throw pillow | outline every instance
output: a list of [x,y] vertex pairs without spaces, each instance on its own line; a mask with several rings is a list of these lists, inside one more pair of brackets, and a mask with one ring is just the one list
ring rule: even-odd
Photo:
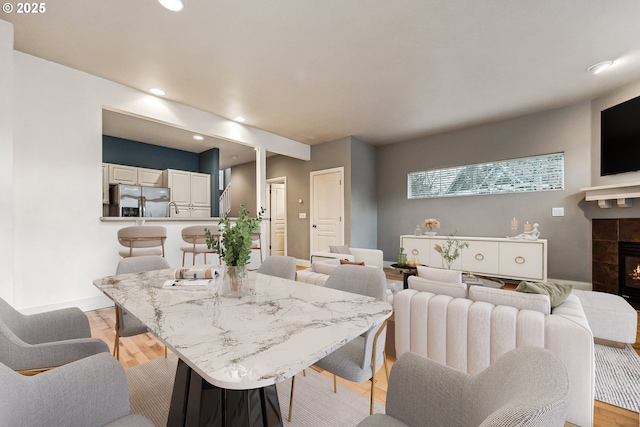
[[364,266],[365,265],[364,261],[359,262],[353,261],[354,262],[341,259],[340,260],[340,264],[343,265],[345,264],[352,265]]
[[528,293],[533,293],[547,295],[550,297],[551,308],[554,308],[563,303],[571,293],[574,286],[570,284],[554,283],[545,283],[522,281],[516,289],[516,291]]
[[330,253],[345,254],[351,254],[349,247],[345,245],[341,246],[329,246],[330,252]]
[[425,266],[417,266],[417,273],[418,277],[424,278],[430,280],[441,282],[447,282],[462,283],[462,271],[441,269],[437,268],[433,268]]

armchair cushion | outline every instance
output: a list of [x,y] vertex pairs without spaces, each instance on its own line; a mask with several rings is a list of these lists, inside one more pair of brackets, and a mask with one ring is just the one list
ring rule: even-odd
[[423,278],[439,282],[447,282],[462,283],[462,271],[435,268],[424,266],[417,266],[417,276]]
[[537,311],[547,315],[551,313],[550,299],[548,295],[533,294],[529,294],[479,286],[471,286],[468,291],[470,299],[474,301],[481,301],[490,303],[494,305],[504,305],[514,307],[521,310],[524,309]]
[[410,276],[408,279],[408,284],[409,288],[423,292],[429,292],[440,295],[441,294],[450,296],[456,298],[467,298],[467,285],[462,282],[457,283],[455,282],[444,282],[426,279],[414,276]]
[[341,264],[339,259],[332,259],[313,263],[312,266],[313,271],[317,273],[322,274],[330,275],[337,266]]

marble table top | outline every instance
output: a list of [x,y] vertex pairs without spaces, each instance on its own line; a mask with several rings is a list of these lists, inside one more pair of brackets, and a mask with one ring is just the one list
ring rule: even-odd
[[161,288],[164,282],[174,277],[174,270],[160,270],[150,272],[112,276],[95,280],[94,285],[122,307],[149,327],[150,331],[209,383],[221,388],[242,390],[264,387],[289,378],[389,317],[393,311],[390,304],[370,297],[334,290],[323,287],[249,272],[248,295],[238,298],[222,296],[222,278],[218,278],[207,286],[194,287],[182,286],[177,289]]

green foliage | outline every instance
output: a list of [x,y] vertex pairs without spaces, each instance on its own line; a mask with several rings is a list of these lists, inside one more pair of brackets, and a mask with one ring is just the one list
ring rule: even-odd
[[453,238],[455,234],[451,234],[442,245],[438,244],[435,245],[434,248],[437,252],[441,254],[443,261],[447,264],[447,268],[450,269],[453,262],[460,256],[461,250],[468,247],[469,243],[465,241],[461,241]]
[[259,229],[265,210],[263,207],[256,218],[249,217],[249,213],[243,205],[241,205],[239,216],[233,225],[227,213],[222,217],[219,224],[220,228],[220,239],[218,240],[217,236],[212,236],[209,230],[205,229],[207,248],[214,248],[222,258],[227,266],[243,266],[249,263],[251,252],[252,239],[253,233]]

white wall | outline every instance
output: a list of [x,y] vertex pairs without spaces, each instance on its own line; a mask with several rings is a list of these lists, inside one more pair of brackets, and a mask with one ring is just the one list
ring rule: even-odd
[[13,256],[14,229],[13,224],[13,154],[12,117],[13,57],[13,28],[10,23],[0,20],[0,65],[0,104],[0,233],[0,288],[0,297],[13,304],[14,295]]
[[[0,28],[0,56],[3,66],[0,76],[12,83],[7,88],[14,88],[12,105],[13,121],[9,129],[0,121],[1,154],[13,149],[13,163],[5,166],[13,170],[13,185],[0,187],[14,199],[13,213],[14,229],[14,245],[4,242],[5,226],[3,221],[3,241],[0,245],[0,254],[12,251],[14,271],[12,304],[19,309],[37,310],[76,305],[85,310],[107,305],[109,301],[91,285],[94,279],[113,274],[119,259],[116,232],[123,224],[101,222],[101,184],[102,108],[106,108],[140,115],[201,133],[225,138],[305,160],[310,158],[310,149],[306,145],[239,124],[192,108],[146,94],[130,88],[16,51],[6,55],[5,47],[12,35],[3,24]],[[170,264],[177,267],[181,259],[179,230],[186,224],[177,223],[169,226],[167,253]],[[13,145],[5,143],[7,134]],[[0,90],[6,91],[7,87],[0,83]],[[3,65],[9,63],[9,72]],[[13,80],[10,74],[13,65]]]

